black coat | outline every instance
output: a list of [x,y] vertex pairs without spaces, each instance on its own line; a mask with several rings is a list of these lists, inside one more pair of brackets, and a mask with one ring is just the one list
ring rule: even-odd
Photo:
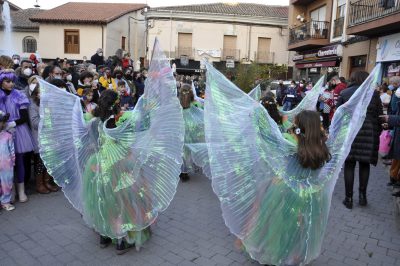
[[[379,116],[383,114],[382,103],[378,92],[375,92],[368,107],[366,116],[365,120],[352,145],[351,150],[346,160],[362,162],[371,164],[376,165],[378,160],[379,138],[382,130],[381,123]],[[353,85],[349,85],[349,87],[341,92],[337,103],[337,107],[338,107],[348,101],[358,88],[360,86]]]
[[389,158],[393,159],[400,160],[400,102],[398,102],[397,105],[397,110],[396,115],[390,115],[389,118],[388,122],[389,126],[390,127],[394,129],[394,132],[392,138],[390,149],[388,156]]
[[97,67],[101,65],[105,65],[104,56],[99,56],[97,53],[95,54],[91,57],[91,63],[97,66]]

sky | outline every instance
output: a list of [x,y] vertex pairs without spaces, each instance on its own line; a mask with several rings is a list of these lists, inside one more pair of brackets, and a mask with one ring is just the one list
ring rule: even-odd
[[[209,3],[224,2],[228,2],[255,3],[273,5],[288,5],[289,0],[246,0],[234,1],[212,0],[119,0],[115,1],[109,0],[76,0],[72,1],[64,0],[37,0],[42,9],[50,9],[68,2],[98,2],[96,3],[105,2],[128,3],[147,3],[150,7],[163,6],[183,5],[200,4]],[[36,4],[36,0],[10,0],[8,1],[22,8],[32,8]]]

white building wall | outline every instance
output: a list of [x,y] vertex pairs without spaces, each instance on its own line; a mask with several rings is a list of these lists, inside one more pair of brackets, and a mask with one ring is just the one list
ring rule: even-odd
[[[14,32],[16,31],[12,32],[12,42],[14,50],[12,52],[16,54],[22,55],[23,57],[27,57],[30,55],[28,54],[23,54],[23,39],[26,37],[30,36],[35,38],[37,42],[37,45],[39,45],[39,32]],[[0,51],[4,50],[4,47],[2,47],[2,43],[1,40],[5,39],[4,38],[4,31],[1,30],[0,32]]]
[[[237,36],[237,41],[236,48],[240,50],[240,59],[246,58],[250,55],[249,59],[253,61],[258,48],[258,37],[262,37],[271,38],[271,43],[270,52],[275,53],[274,63],[281,64],[288,64],[289,53],[287,50],[288,37],[287,30],[279,27],[261,26],[237,25],[229,23],[218,23],[195,21],[187,21],[163,20],[149,19],[149,31],[148,35],[149,43],[149,48],[148,59],[150,59],[155,37],[159,39],[161,46],[166,53],[167,57],[171,54],[171,58],[175,58],[175,52],[178,46],[178,33],[192,33],[192,47],[196,50],[222,50],[224,35],[233,35]],[[209,57],[209,61],[220,61],[220,57]],[[195,60],[200,60],[201,58],[196,51]],[[249,44],[249,37],[251,40]]]
[[[131,58],[136,59],[146,56],[145,55],[146,40],[145,35],[146,25],[144,20],[144,16],[140,13],[141,11],[132,12],[119,18],[110,23],[106,25],[105,42],[105,53],[107,56],[114,55],[117,49],[121,48],[121,44],[122,36],[126,37],[126,47],[125,51],[129,51],[131,54]],[[130,26],[130,34],[129,31],[129,24]],[[144,21],[137,21],[142,20]]]
[[[69,24],[55,24],[41,23],[40,26],[38,46],[38,51],[42,58],[47,59],[53,59],[58,57],[76,60],[82,60],[85,55],[89,59],[95,53],[98,48],[102,47],[102,29],[101,25],[91,25]],[[80,34],[80,54],[68,54],[64,53],[64,29],[75,30],[79,30]]]

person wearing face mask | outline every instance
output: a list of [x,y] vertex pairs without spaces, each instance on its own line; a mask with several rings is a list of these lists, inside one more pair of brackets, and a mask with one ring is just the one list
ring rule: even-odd
[[104,49],[98,48],[95,54],[91,56],[91,63],[97,66],[103,65],[105,64],[103,50]]
[[288,89],[287,87],[286,93],[283,99],[283,111],[290,111],[292,108],[295,102],[297,93],[296,88],[296,82],[293,80],[292,80],[290,85]]
[[13,63],[13,69],[16,70],[20,65],[20,56],[16,54],[15,53],[12,57]]
[[24,60],[21,62],[21,66],[16,70],[17,80],[15,84],[15,87],[19,90],[26,90],[26,89],[28,86],[28,79],[33,73],[32,66],[32,62],[28,60]]
[[132,110],[134,107],[134,100],[131,95],[127,92],[126,83],[123,81],[119,81],[118,86],[118,90],[120,97],[120,106],[122,111]]
[[49,71],[49,75],[45,80],[48,82],[50,82],[55,79],[59,79],[62,80],[62,72],[61,68],[57,65],[54,65],[50,67]]
[[12,69],[0,70],[0,110],[5,113],[9,113],[10,115],[8,122],[8,128],[15,128],[14,138],[15,154],[15,165],[16,173],[15,177],[17,185],[19,198],[19,202],[26,202],[28,199],[25,193],[25,181],[30,179],[30,167],[31,153],[34,149],[34,143],[29,126],[29,117],[28,108],[30,103],[26,95],[23,91],[17,90],[16,91],[14,83],[17,79],[16,75]]
[[[397,90],[400,88],[400,77],[398,76],[394,76],[390,78],[389,83],[390,83],[388,87],[393,93],[392,94],[390,105],[388,107],[388,114],[392,114],[393,115],[397,113],[398,109],[397,103],[399,102],[400,98],[400,91]],[[397,92],[397,96],[396,94]]]
[[99,78],[99,82],[103,88],[104,87],[106,89],[111,89],[115,91],[117,90],[117,84],[115,80],[112,76],[111,74],[111,70],[110,68],[106,68],[104,72],[104,75]]
[[123,74],[123,71],[121,70],[115,70],[114,72],[114,76],[116,84],[117,84],[121,81],[125,83],[125,87],[127,91],[128,95],[129,94],[131,93],[129,85],[125,78]]
[[92,88],[92,84],[94,77],[94,76],[91,72],[87,71],[83,71],[80,76],[77,89],[77,94],[80,96],[82,96],[85,89],[90,88]]
[[72,81],[73,80],[73,76],[72,75],[68,69],[63,69],[63,79],[66,83],[70,92],[75,95],[77,94],[77,92],[74,85]]
[[283,80],[279,80],[278,87],[276,90],[276,99],[277,103],[281,106],[283,105],[282,100],[283,102],[283,98],[285,95],[286,89],[287,89],[283,82]]

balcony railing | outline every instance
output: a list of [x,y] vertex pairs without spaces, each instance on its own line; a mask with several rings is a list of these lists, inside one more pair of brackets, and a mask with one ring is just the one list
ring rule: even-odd
[[223,49],[222,52],[222,60],[225,61],[228,59],[233,59],[235,61],[239,61],[240,59],[240,49]]
[[341,37],[343,33],[344,21],[344,17],[341,17],[335,20],[334,21],[333,36],[334,38]]
[[349,27],[354,25],[363,23],[371,21],[395,14],[396,13],[400,13],[400,1],[398,0],[387,1],[381,0],[360,0],[350,3],[349,14]]
[[175,58],[180,58],[182,56],[186,56],[190,59],[193,59],[194,57],[194,49],[191,47],[177,47],[176,50],[175,54]]
[[327,39],[328,37],[329,27],[330,23],[325,21],[312,21],[308,22],[303,24],[303,25],[290,29],[290,33],[289,44],[293,44],[299,42],[312,39]]
[[261,51],[257,51],[259,52],[255,52],[255,61],[258,63],[274,63],[274,58],[275,54],[273,52]]

